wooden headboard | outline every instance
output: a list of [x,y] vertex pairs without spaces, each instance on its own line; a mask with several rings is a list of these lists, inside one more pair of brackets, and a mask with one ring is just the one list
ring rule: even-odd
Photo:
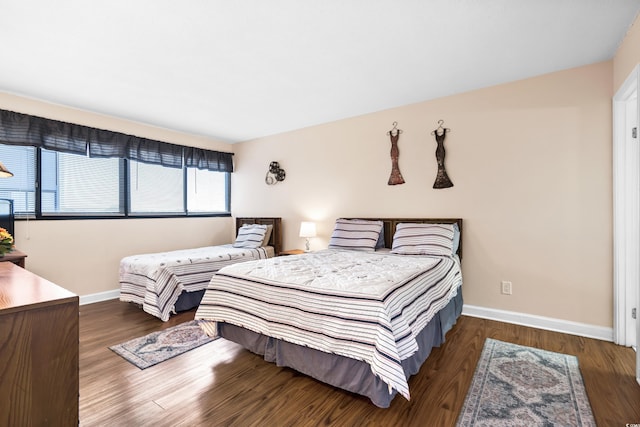
[[241,218],[236,218],[236,235],[240,227],[245,224],[251,224],[272,225],[273,227],[269,242],[269,245],[274,247],[275,251],[275,256],[278,256],[282,250],[282,238],[281,217],[243,217]]
[[359,219],[383,221],[385,245],[386,248],[392,248],[393,237],[398,223],[443,223],[450,224],[457,223],[460,233],[460,240],[457,253],[461,260],[462,258],[462,235],[463,229],[462,224],[463,220],[460,218],[359,218]]

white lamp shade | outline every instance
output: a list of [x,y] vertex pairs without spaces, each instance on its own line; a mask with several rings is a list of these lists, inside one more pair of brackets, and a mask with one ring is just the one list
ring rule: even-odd
[[305,238],[316,237],[316,224],[313,222],[301,222],[299,236]]

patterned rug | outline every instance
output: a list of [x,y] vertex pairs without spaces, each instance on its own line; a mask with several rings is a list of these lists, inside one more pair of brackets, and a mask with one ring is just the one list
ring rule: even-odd
[[456,426],[596,426],[594,420],[576,357],[508,343],[487,338],[462,410]]
[[147,368],[174,357],[212,341],[214,340],[205,334],[195,321],[190,321],[164,330],[152,333],[142,337],[131,340],[121,344],[109,347],[110,349],[141,369]]

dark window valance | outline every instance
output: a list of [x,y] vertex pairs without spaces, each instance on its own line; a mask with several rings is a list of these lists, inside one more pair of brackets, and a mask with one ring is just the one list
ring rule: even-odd
[[171,167],[181,168],[184,162],[186,166],[222,172],[233,172],[233,154],[183,146],[95,128],[58,121],[0,109],[0,142],[13,145],[34,146],[56,151],[100,157],[115,157]]
[[151,164],[159,164],[168,167],[182,168],[183,164],[183,146],[152,140],[120,134],[117,135],[125,138],[114,137],[113,135],[104,135],[112,132],[108,131],[101,131],[100,138],[92,140],[89,144],[89,157],[115,157],[138,161]]
[[223,172],[233,172],[233,163],[232,154],[201,149],[193,147],[185,147],[185,161],[187,167],[195,167],[199,169],[217,170]]

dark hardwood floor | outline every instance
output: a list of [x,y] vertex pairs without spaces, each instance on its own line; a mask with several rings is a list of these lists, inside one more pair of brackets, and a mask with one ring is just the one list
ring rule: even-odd
[[226,340],[220,339],[148,369],[140,370],[107,348],[112,345],[190,320],[195,316],[193,311],[178,314],[165,323],[145,313],[135,305],[114,300],[80,306],[80,426],[266,426],[330,425],[335,426],[453,426],[466,396],[485,338],[492,338],[577,356],[598,427],[623,426],[628,423],[640,423],[640,388],[635,379],[635,352],[631,349],[601,341],[464,316],[447,335],[447,342],[432,353],[417,375],[410,379],[411,402],[398,395],[388,409],[377,408],[366,399],[331,387],[288,369],[278,367]]

